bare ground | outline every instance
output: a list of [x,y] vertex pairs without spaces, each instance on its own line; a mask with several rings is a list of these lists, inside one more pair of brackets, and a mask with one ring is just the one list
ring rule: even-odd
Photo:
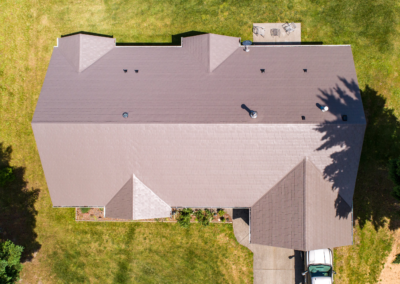
[[394,233],[394,240],[393,244],[392,249],[387,259],[379,279],[380,279],[379,283],[393,284],[397,283],[396,284],[400,282],[400,264],[394,264],[392,263],[396,256],[396,255],[400,253],[400,229],[397,229]]

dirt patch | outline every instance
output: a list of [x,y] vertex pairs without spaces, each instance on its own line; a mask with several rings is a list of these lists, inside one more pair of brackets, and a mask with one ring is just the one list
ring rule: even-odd
[[399,283],[400,275],[400,264],[394,264],[392,263],[396,256],[396,255],[400,253],[400,229],[397,229],[394,234],[394,240],[393,244],[392,249],[387,259],[383,269],[379,278],[379,283],[395,284]]

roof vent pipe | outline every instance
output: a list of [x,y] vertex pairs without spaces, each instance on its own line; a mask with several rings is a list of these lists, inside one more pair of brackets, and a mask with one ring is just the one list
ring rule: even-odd
[[243,44],[245,47],[244,51],[247,52],[249,52],[250,51],[248,47],[248,46],[253,44],[252,43],[250,40],[247,40],[243,42]]
[[320,106],[321,111],[324,112],[328,111],[329,110],[328,106]]
[[257,114],[258,116],[257,111],[251,111],[250,113],[250,117],[254,119],[257,118]]

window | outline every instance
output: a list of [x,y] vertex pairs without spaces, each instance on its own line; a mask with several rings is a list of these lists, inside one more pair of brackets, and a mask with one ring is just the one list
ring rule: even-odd
[[309,268],[309,272],[311,277],[319,277],[323,276],[327,277],[331,277],[332,273],[332,267],[328,265],[310,265]]

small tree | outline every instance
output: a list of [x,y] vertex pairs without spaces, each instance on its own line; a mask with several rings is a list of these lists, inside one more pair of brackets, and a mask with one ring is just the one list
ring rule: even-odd
[[177,218],[177,222],[180,226],[184,228],[188,228],[190,227],[190,223],[191,215],[193,212],[194,211],[190,208],[184,208],[179,211],[179,214]]
[[396,158],[398,159],[391,159],[389,162],[389,175],[390,179],[394,182],[395,186],[392,191],[392,195],[397,199],[400,200],[400,158]]
[[16,245],[9,240],[5,242],[0,242],[0,283],[5,284],[18,282],[19,278],[19,274],[22,269],[22,264],[21,266],[20,259],[23,248],[24,247]]

